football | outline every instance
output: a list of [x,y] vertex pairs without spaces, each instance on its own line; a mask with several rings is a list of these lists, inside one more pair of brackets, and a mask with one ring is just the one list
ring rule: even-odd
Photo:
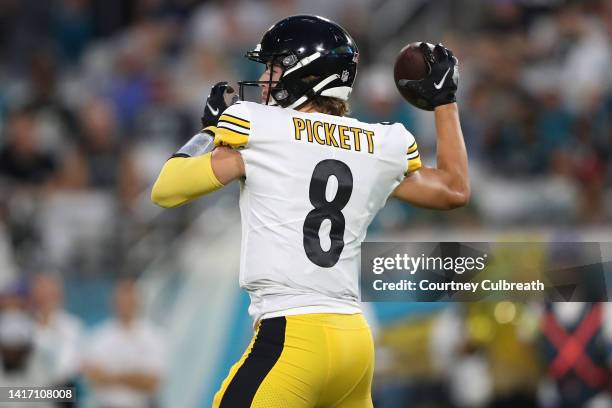
[[394,66],[394,80],[397,88],[403,98],[416,107],[421,109],[430,110],[427,102],[414,93],[402,86],[402,82],[406,80],[419,80],[424,78],[428,73],[428,68],[422,51],[419,47],[420,42],[417,42],[409,44],[402,48],[397,57]]

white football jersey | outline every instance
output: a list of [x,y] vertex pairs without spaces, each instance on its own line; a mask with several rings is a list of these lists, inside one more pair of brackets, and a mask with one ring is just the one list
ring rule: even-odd
[[248,291],[251,301],[249,312],[255,320],[285,315],[311,313],[360,313],[359,295],[360,245],[373,218],[385,203],[390,194],[408,172],[418,169],[421,165],[414,137],[400,124],[369,124],[350,118],[317,113],[310,113],[240,101],[231,106],[221,115],[216,131],[215,143],[240,149],[244,163],[246,176],[241,185],[240,204],[242,227],[240,286]]

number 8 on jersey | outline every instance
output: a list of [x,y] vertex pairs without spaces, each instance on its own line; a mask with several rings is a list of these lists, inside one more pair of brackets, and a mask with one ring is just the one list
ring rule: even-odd
[[[349,167],[344,163],[338,160],[328,159],[320,162],[315,166],[312,176],[309,191],[309,197],[314,209],[306,216],[303,228],[303,244],[307,257],[316,265],[328,268],[334,266],[338,261],[344,246],[345,219],[341,210],[348,204],[353,188],[353,176]],[[319,231],[324,219],[329,219],[331,223],[330,239],[332,244],[326,252],[321,246]],[[338,188],[333,201],[327,201],[326,190],[329,179],[332,175],[338,180]]]

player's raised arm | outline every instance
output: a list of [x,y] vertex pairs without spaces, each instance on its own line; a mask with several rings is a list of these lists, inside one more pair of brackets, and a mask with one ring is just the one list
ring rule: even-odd
[[407,87],[411,92],[416,93],[433,107],[434,111],[437,133],[437,168],[431,168],[423,167],[409,174],[394,190],[393,195],[401,200],[420,207],[445,210],[465,206],[469,200],[470,192],[467,155],[459,119],[458,108],[455,102],[455,95],[458,80],[457,61],[450,51],[439,45],[432,51],[428,46],[423,46],[424,55],[430,67],[430,73],[425,79],[413,81],[405,81],[403,85]]
[[403,180],[393,192],[393,196],[417,206],[435,209],[452,209],[466,205],[469,200],[470,192],[466,151],[460,126],[457,104],[454,103],[440,106],[435,109],[435,113],[437,132],[437,168],[424,167],[412,173]]
[[177,207],[221,188],[230,182],[244,175],[244,165],[240,153],[228,147],[222,146],[214,147],[220,144],[228,145],[245,143],[238,132],[217,126],[227,107],[223,96],[229,88],[227,83],[217,83],[212,89],[204,110],[202,121],[203,131],[194,136],[165,163],[152,189],[151,198],[154,203],[165,208]]

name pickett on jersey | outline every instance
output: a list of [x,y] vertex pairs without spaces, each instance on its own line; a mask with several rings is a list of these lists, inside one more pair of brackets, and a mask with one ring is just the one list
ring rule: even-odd
[[[292,115],[293,137],[296,142],[310,143],[335,148],[375,154],[376,131],[359,126],[337,123],[333,120],[321,120],[305,118],[298,116]],[[211,129],[215,134],[215,144],[227,146],[237,149],[241,149],[247,146],[251,132],[251,113],[249,109],[249,103],[239,102],[229,107],[221,116],[217,125]],[[413,136],[400,125],[395,127],[400,128],[408,145],[406,152],[406,166],[405,175],[420,169],[422,165],[416,141]],[[385,127],[395,125],[389,122],[377,125]],[[296,112],[290,110],[284,112]]]
[[299,141],[303,140],[312,143],[361,152],[363,144],[365,150],[370,154],[374,154],[374,139],[375,133],[372,131],[353,126],[348,126],[325,121],[305,119],[298,117],[293,117],[294,134],[295,140]]

